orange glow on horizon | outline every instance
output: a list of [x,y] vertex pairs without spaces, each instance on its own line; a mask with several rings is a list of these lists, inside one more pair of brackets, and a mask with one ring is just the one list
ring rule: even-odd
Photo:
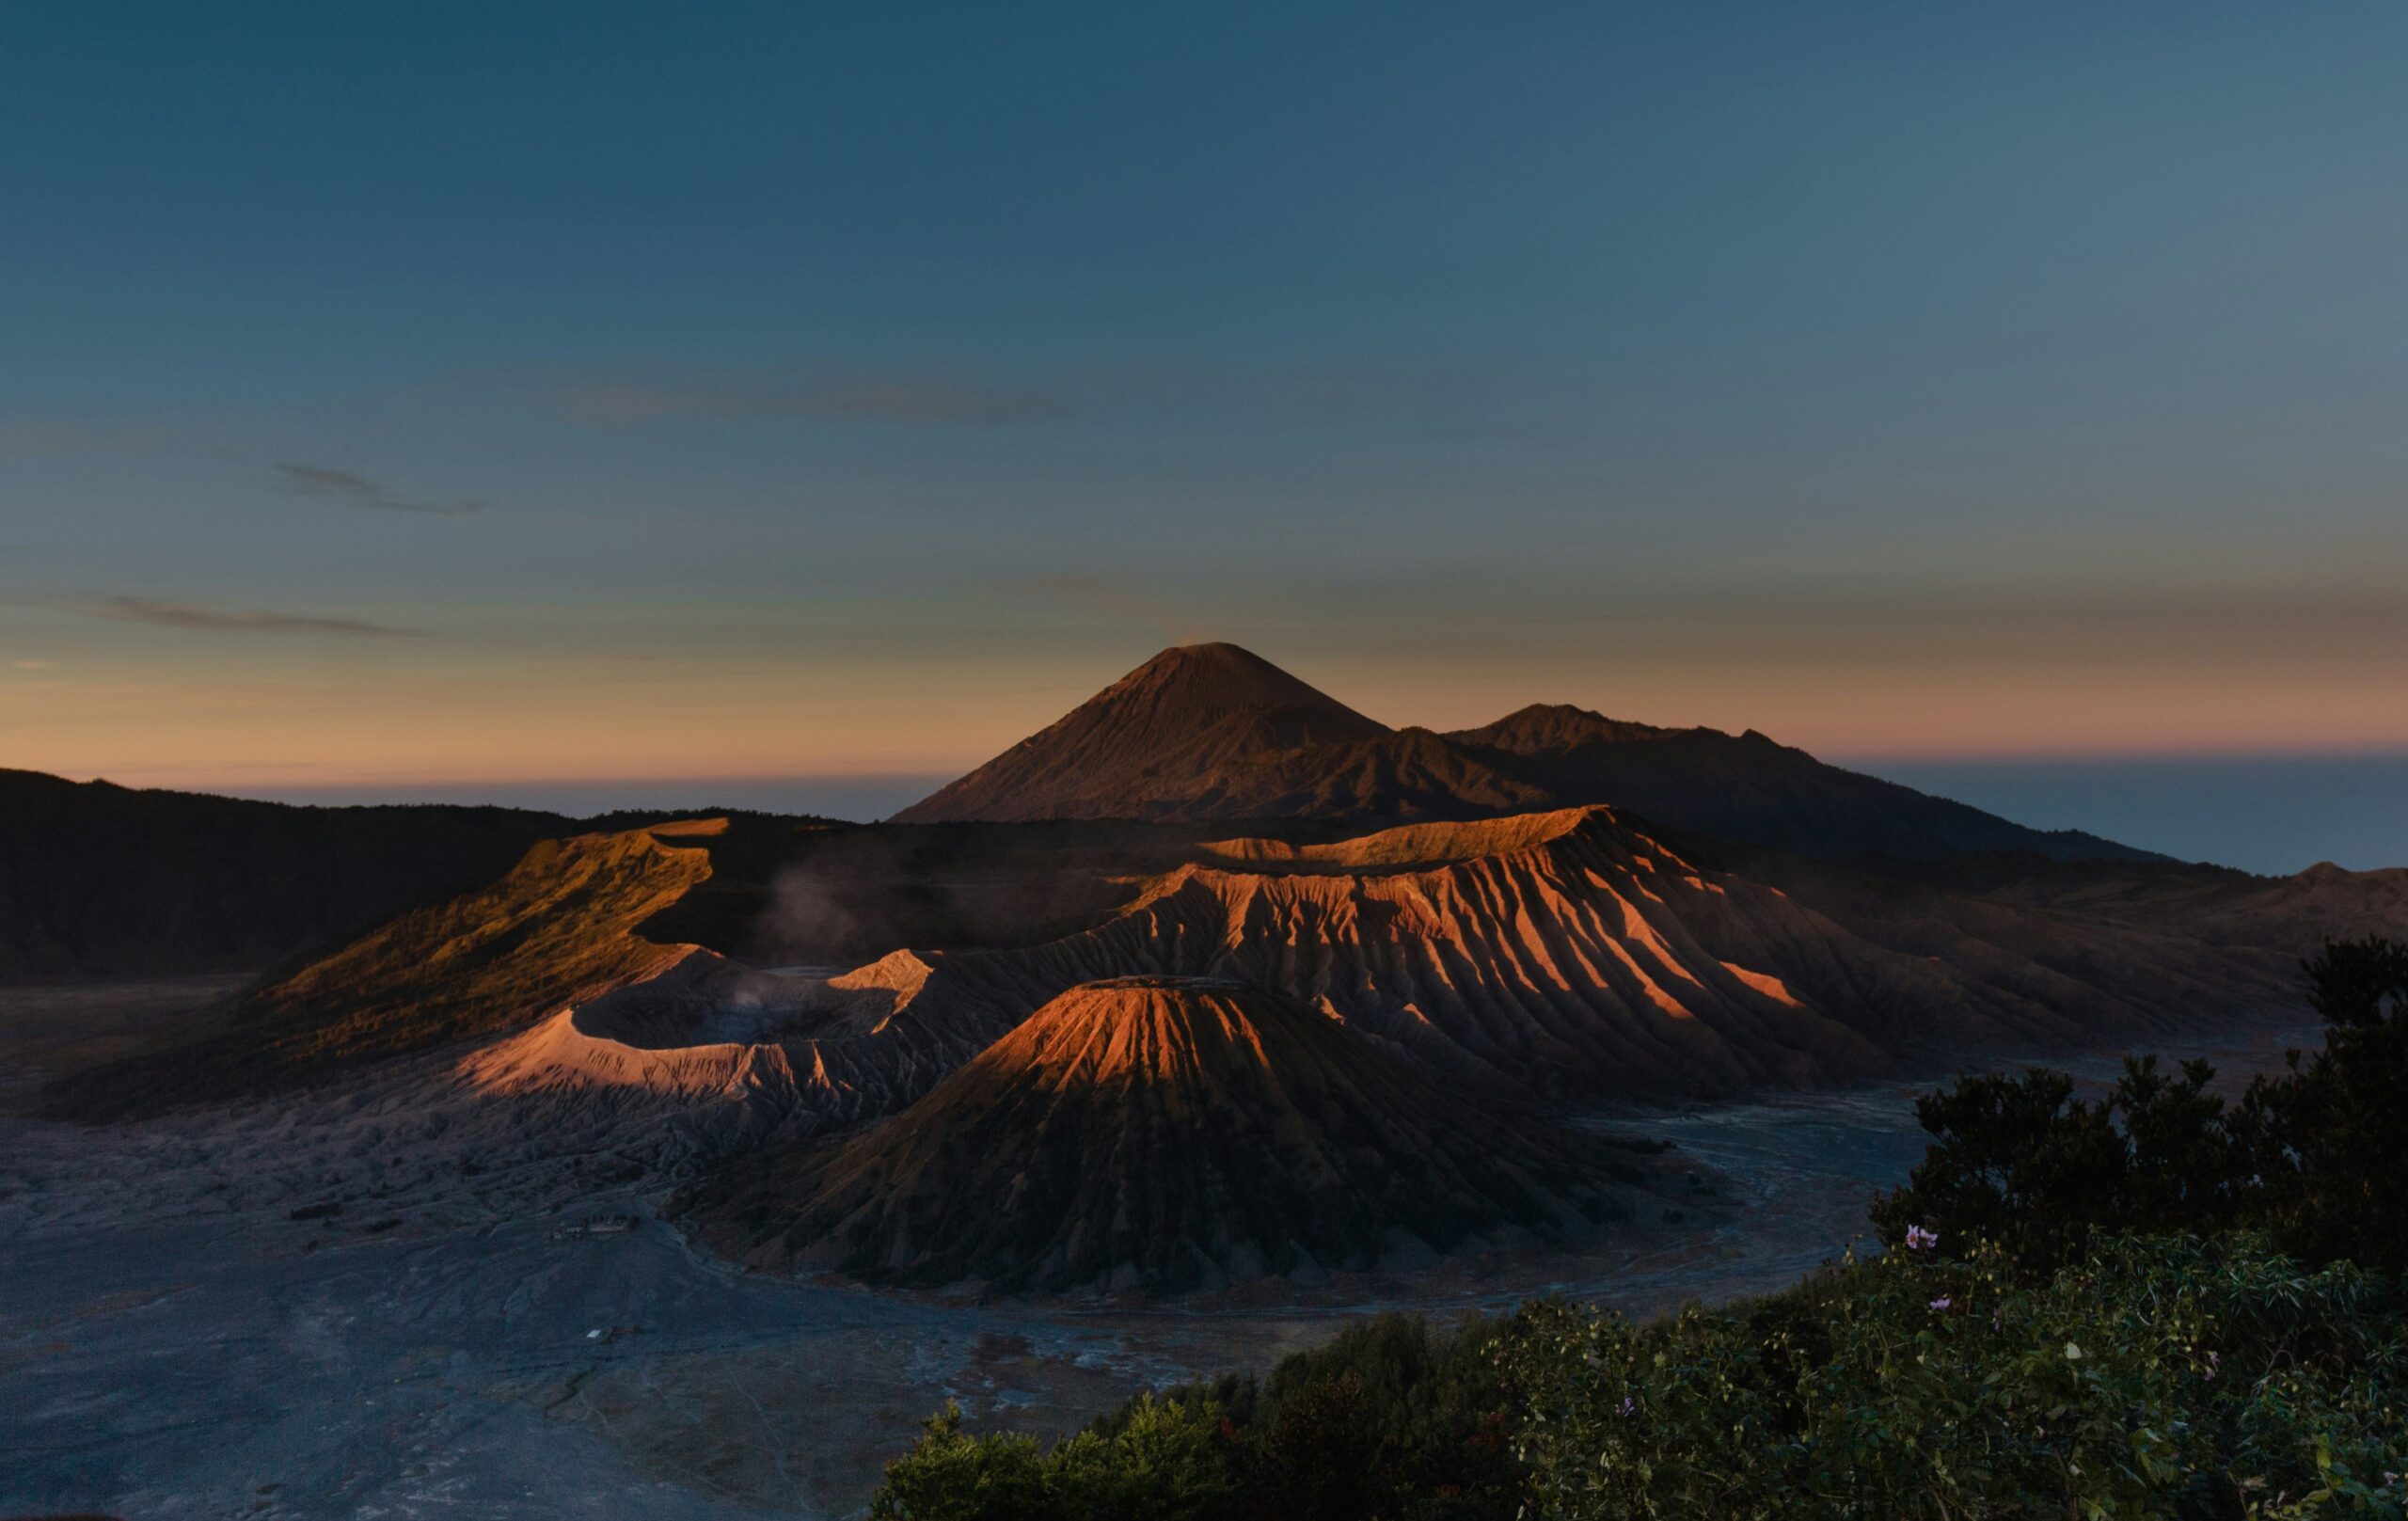
[[[1049,723],[1120,673],[1110,660],[1046,660],[996,680],[989,671],[928,665],[816,681],[700,679],[638,687],[565,680],[483,689],[402,678],[353,687],[316,681],[223,686],[0,677],[0,764],[71,776],[197,790],[828,778],[958,775]],[[1943,672],[1624,671],[1584,671],[1569,662],[1507,678],[1470,668],[1413,670],[1344,657],[1283,660],[1295,674],[1386,722],[1448,729],[1482,724],[1529,702],[1565,702],[1652,724],[1757,730],[1830,759],[2114,757],[2408,752],[2408,707],[2373,673],[2344,671],[2323,683],[2237,678],[2227,673],[1985,671],[1978,680]]]

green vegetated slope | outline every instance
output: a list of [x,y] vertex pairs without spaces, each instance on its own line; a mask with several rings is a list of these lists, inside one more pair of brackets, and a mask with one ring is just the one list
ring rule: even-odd
[[1936,1143],[1913,1180],[1877,1209],[1890,1249],[1829,1266],[1780,1295],[1644,1324],[1550,1300],[1445,1331],[1402,1316],[1363,1324],[1272,1372],[1146,1395],[1049,1449],[1025,1436],[971,1434],[949,1409],[890,1471],[870,1510],[883,1521],[1033,1518],[1621,1518],[2400,1517],[2408,1508],[2408,1252],[2399,1227],[2408,1203],[2408,948],[2375,940],[2332,946],[2311,970],[2328,1046],[2228,1104],[2205,1091],[2205,1073],[2136,1064],[2110,1095],[2083,1101],[2051,1074],[1966,1080],[1923,1105]]
[[721,826],[713,822],[539,841],[499,880],[456,898],[404,913],[339,951],[249,990],[158,1048],[71,1075],[47,1091],[46,1108],[69,1117],[100,1118],[238,1095],[313,1076],[351,1063],[424,1049],[464,1037],[524,1024],[557,1007],[661,969],[691,948],[639,938],[636,928],[709,876],[709,857],[697,842]]

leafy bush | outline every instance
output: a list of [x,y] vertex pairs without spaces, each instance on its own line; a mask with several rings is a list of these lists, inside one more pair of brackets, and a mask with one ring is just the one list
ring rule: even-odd
[[2393,1473],[2408,1442],[2408,1330],[2385,1279],[2349,1264],[2307,1270],[2247,1236],[2218,1239],[2115,1239],[2035,1286],[1992,1249],[1953,1259],[1926,1249],[1842,1264],[1772,1302],[1785,1317],[1811,1320],[1818,1346],[1800,1357],[1789,1331],[1767,1328],[1765,1310],[1695,1311],[1650,1327],[1551,1304],[1527,1307],[1508,1342],[1507,1362],[1527,1401],[1519,1439],[1534,1515],[1577,1521],[1650,1517],[1938,1517],[2400,1514],[2407,1495]]
[[2287,1071],[2256,1080],[2236,1105],[2205,1092],[2213,1069],[2193,1061],[2169,1078],[2152,1057],[2128,1060],[2123,1079],[2095,1103],[2074,1097],[2074,1081],[2060,1071],[1973,1075],[1918,1101],[1918,1117],[1935,1142],[1904,1188],[1877,1201],[1872,1214],[1886,1242],[1900,1244],[1910,1223],[1936,1228],[1951,1246],[1984,1241],[2002,1247],[2020,1269],[2041,1274],[2078,1257],[2094,1231],[2210,1233],[2237,1227],[2261,1229],[2308,1262],[2345,1260],[2398,1273],[2408,1263],[2408,946],[2375,939],[2334,943],[2307,966],[2312,1004],[2325,1019],[2326,1047],[2308,1061],[2292,1052]]
[[1512,1521],[1524,1491],[1508,1439],[1511,1401],[1497,1352],[1500,1325],[1479,1320],[1449,1332],[1417,1317],[1390,1314],[1349,1326],[1328,1343],[1284,1359],[1264,1381],[1237,1376],[1139,1397],[1045,1453],[1027,1436],[964,1435],[954,1407],[931,1420],[913,1452],[892,1466],[872,1512],[881,1521],[1000,1521],[1078,1516],[1279,1518],[1283,1521]]
[[1169,1521],[1199,1521],[1227,1514],[1235,1492],[1234,1475],[1216,1406],[1141,1396],[1125,1409],[1111,1434],[1085,1432],[1042,1453],[1036,1439],[1017,1434],[964,1434],[957,1403],[929,1419],[911,1454],[892,1465],[869,1512],[875,1521],[1114,1521],[1141,1516]]
[[1027,1436],[966,1436],[950,1408],[890,1473],[871,1513],[882,1521],[1015,1521],[1057,1518],[1548,1517],[1567,1521],[1707,1517],[2005,1517],[2408,1515],[2400,1469],[2408,1451],[2408,1320],[2389,1278],[2346,1263],[2308,1269],[2246,1233],[2214,1238],[2100,1238],[2083,1258],[2036,1282],[1994,1248],[1953,1257],[1926,1247],[1840,1263],[1767,1300],[1644,1325],[1548,1301],[1452,1338],[1396,1317],[1285,1363],[1261,1387],[1228,1383],[1252,1412],[1243,1425],[1214,1400],[1143,1397],[1045,1453]]

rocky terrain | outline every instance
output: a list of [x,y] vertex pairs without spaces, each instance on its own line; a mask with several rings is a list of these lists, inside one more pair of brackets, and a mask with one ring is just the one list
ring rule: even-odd
[[[1897,1183],[1923,1151],[1908,1083],[1576,1119],[1608,1136],[1671,1138],[1664,1164],[1718,1180],[1698,1201],[1631,1192],[1635,1216],[1581,1248],[1406,1264],[1307,1286],[1292,1277],[1173,1301],[973,1300],[790,1280],[702,1253],[655,1213],[690,1145],[674,1116],[550,1108],[448,1083],[449,1057],[434,1052],[349,1070],[320,1087],[104,1128],[0,1117],[0,1513],[91,1512],[162,1519],[627,1513],[705,1521],[853,1515],[927,1413],[952,1398],[977,1430],[1070,1432],[1140,1388],[1268,1364],[1364,1313],[1402,1306],[1442,1316],[1550,1291],[1641,1316],[1782,1288],[1861,1236],[1870,1192]],[[63,988],[0,997],[0,1069],[25,1057],[18,1037],[88,1016],[91,994]],[[2226,1052],[2198,1047],[2235,1076],[2279,1059],[2280,1039]],[[2113,1072],[2115,1047],[2089,1067]]]
[[1627,1218],[1630,1187],[1651,1176],[1635,1154],[1547,1123],[1527,1109],[1467,1094],[1314,1009],[1251,984],[1215,978],[1127,977],[1084,984],[1062,993],[911,1106],[842,1145],[790,1145],[716,1174],[682,1206],[705,1241],[756,1265],[822,1267],[878,1282],[937,1286],[968,1281],[1000,1291],[1194,1288],[1433,1258],[1451,1250],[1584,1237],[1596,1221]]
[[[109,1122],[360,1080],[442,1120],[448,1144],[506,1149],[532,1136],[616,1135],[627,1165],[660,1186],[704,1180],[711,1238],[743,1254],[919,1284],[967,1278],[1007,1289],[1209,1284],[1446,1249],[1508,1228],[1532,1243],[1617,1212],[1609,1192],[1582,1191],[1546,1112],[1814,1088],[2102,1042],[2165,1046],[2290,1014],[2295,959],[2323,935],[2408,928],[2401,874],[2317,870],[2279,880],[2160,861],[2078,836],[2048,836],[1830,768],[1760,738],[1618,723],[1575,708],[1536,708],[1455,737],[1384,728],[1232,646],[1167,653],[916,813],[978,812],[1002,796],[1039,812],[1289,812],[1234,832],[1201,816],[846,825],[759,816],[710,816],[538,840],[483,885],[402,911],[351,941],[137,1032],[42,1024],[39,1069],[9,1090],[53,1117]],[[992,1234],[977,1219],[989,1201],[1053,1187],[1038,1170],[988,1178],[979,1159],[1052,1154],[1010,1129],[1072,1123],[1113,1164]],[[1054,1054],[1115,1047],[1178,1053],[1179,1084],[1054,1083]],[[1619,806],[1524,807],[1589,786],[1631,786],[1669,812],[1711,807],[1751,832],[1739,838],[1664,826]],[[1862,860],[1824,856],[1794,826],[1814,818],[1877,843]],[[1512,1140],[1490,1175],[1464,1171],[1455,1139],[1475,1127]],[[1116,1199],[1155,1198],[1168,1213],[1118,1226],[1087,1181]],[[1264,1189],[1259,1223],[1219,1207],[1239,1175]],[[1404,1210],[1395,1180],[1415,1169],[1428,1211]],[[1181,1142],[1164,1115],[1219,1116]],[[984,1180],[958,1196],[931,1184],[957,1170]],[[1051,1094],[1035,1119],[1005,1096]],[[1155,978],[1107,999],[1077,989]],[[1440,816],[1382,828],[1363,813]]]
[[583,1110],[673,1106],[719,1141],[826,1133],[902,1109],[1078,985],[1130,976],[1217,978],[1281,993],[1457,1086],[1550,1103],[1733,1094],[1755,1087],[1810,1087],[1954,1063],[1974,1053],[2043,1052],[2112,1032],[2136,1040],[2258,1018],[2288,1006],[2289,963],[2271,949],[2210,946],[2170,930],[2104,925],[1799,863],[1794,891],[1701,865],[1601,807],[1459,823],[1407,826],[1320,844],[1246,837],[1199,843],[1177,868],[1124,883],[1125,903],[1083,930],[1026,946],[899,950],[860,967],[757,970],[710,948],[671,945],[619,985],[530,1016],[459,1057],[457,1081],[576,1119]]
[[1022,950],[945,955],[894,1022],[975,1022],[994,1033],[1078,981],[1133,974],[1227,975],[1286,990],[1451,1074],[1552,1096],[1655,1096],[1830,1083],[1976,1049],[2037,1048],[2097,1029],[2152,1030],[2197,1018],[2261,1012],[2284,996],[2280,974],[2242,956],[2219,957],[2190,942],[2132,930],[2089,929],[2089,962],[2059,956],[2057,921],[1998,909],[1978,936],[1927,916],[1912,937],[1872,938],[1774,888],[1699,866],[1607,808],[1585,808],[1458,824],[1409,826],[1321,846],[1240,839],[1203,847],[1198,859],[1152,881],[1122,912],[1079,935]]
[[[196,1515],[642,1507],[655,1514],[846,1513],[929,1407],[958,1397],[983,1426],[1063,1430],[1143,1385],[1265,1360],[1365,1306],[1502,1304],[1551,1289],[1644,1309],[1783,1284],[1850,1239],[1870,1187],[1897,1179],[1920,1149],[1908,1099],[1925,1075],[2005,1055],[2239,1047],[2265,1066],[2295,1009],[2295,960],[2326,934],[2408,931],[2408,874],[2320,868],[2281,879],[2181,864],[2018,826],[1829,768],[1757,737],[1654,729],[1552,708],[1452,736],[1384,728],[1236,651],[1181,651],[1021,760],[1008,786],[947,788],[946,811],[1024,787],[1045,813],[1122,815],[847,826],[751,814],[606,822],[428,815],[420,842],[370,849],[383,816],[71,788],[71,812],[6,818],[12,955],[0,979],[0,1509]],[[59,980],[115,966],[153,935],[158,970],[141,979]],[[283,866],[323,813],[343,815],[319,865]],[[344,884],[379,860],[392,868],[366,897]]]

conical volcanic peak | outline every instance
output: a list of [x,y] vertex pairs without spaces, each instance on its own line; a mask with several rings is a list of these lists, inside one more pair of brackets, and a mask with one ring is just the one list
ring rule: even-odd
[[1253,653],[1229,642],[1210,642],[1167,648],[1091,700],[1090,705],[1111,705],[1125,709],[1159,707],[1177,722],[1216,718],[1228,712],[1288,708],[1316,711],[1351,722],[1366,734],[1385,732],[1384,727]]
[[999,1291],[1182,1288],[1372,1263],[1389,1254],[1573,1236],[1625,1212],[1614,1186],[1644,1176],[1629,1152],[1465,1095],[1337,1021],[1285,995],[1231,979],[1118,977],[1070,988],[907,1110],[841,1146],[790,1149],[704,1185],[683,1202],[705,1240],[762,1264],[827,1267],[872,1281],[930,1286],[974,1280]]
[[1174,814],[1179,801],[1208,786],[1215,774],[1272,753],[1354,742],[1384,735],[1387,729],[1245,650],[1222,642],[1166,649],[1044,730],[897,816],[897,821],[1000,820],[1072,817],[1159,817]]
[[1346,1038],[1328,1018],[1233,978],[1146,975],[1104,979],[1081,985],[1054,999],[980,1058],[980,1063],[1020,1084],[1056,1087],[1115,1083],[1201,1087],[1226,1081],[1239,1069],[1265,1069],[1281,1055],[1303,1057],[1307,1049],[1335,1034],[1342,1045]]

